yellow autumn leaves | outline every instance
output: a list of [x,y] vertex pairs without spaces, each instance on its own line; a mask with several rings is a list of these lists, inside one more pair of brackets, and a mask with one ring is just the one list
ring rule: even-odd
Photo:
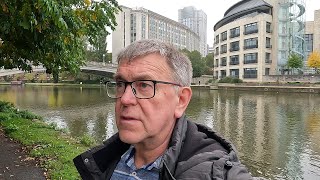
[[315,69],[317,72],[319,68],[320,70],[320,53],[315,51],[314,52],[310,54],[309,59],[308,57],[307,65],[312,68],[316,68]]

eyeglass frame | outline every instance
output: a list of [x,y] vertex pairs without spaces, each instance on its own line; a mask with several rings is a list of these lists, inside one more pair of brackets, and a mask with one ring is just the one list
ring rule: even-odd
[[[156,93],[155,94],[156,90],[156,84],[158,83],[165,84],[169,84],[181,87],[183,86],[177,83],[169,82],[165,81],[149,80],[136,80],[134,81],[110,81],[106,82],[107,92],[108,97],[113,99],[117,99],[122,97],[125,92],[127,88],[127,85],[130,85],[131,89],[132,92],[137,99],[150,99],[154,97]],[[138,82],[139,81],[144,81],[153,82],[153,96],[146,98],[137,97],[135,91],[134,93],[135,89],[132,86],[132,85],[134,82]],[[124,83],[125,86],[123,92],[121,96],[117,97],[112,97],[109,95],[108,88],[108,84],[112,84],[110,83]]]

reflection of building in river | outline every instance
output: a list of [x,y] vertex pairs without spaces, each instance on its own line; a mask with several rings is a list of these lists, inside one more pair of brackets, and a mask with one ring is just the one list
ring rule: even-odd
[[[305,148],[309,143],[314,144],[318,140],[314,137],[307,141],[305,136],[309,131],[308,126],[304,125],[309,121],[303,116],[308,116],[310,113],[309,109],[314,109],[319,108],[314,100],[308,101],[308,94],[272,95],[259,95],[245,92],[241,93],[234,92],[219,92],[214,96],[213,105],[213,110],[215,115],[214,129],[224,135],[234,143],[242,157],[246,157],[245,162],[252,164],[266,164],[264,169],[254,169],[259,167],[252,166],[252,168],[263,174],[277,174],[281,175],[285,174],[290,178],[295,178],[299,173],[301,177],[306,177],[304,166],[310,163],[313,154],[304,152]],[[320,126],[314,125],[317,129],[313,131],[312,135],[316,136]],[[244,155],[250,153],[249,157]]]

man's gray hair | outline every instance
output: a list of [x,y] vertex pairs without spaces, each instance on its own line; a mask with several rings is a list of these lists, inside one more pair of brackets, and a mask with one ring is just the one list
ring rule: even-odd
[[190,61],[186,55],[179,51],[171,45],[167,43],[158,40],[149,39],[145,40],[136,41],[125,48],[119,53],[117,59],[119,65],[122,60],[126,60],[130,61],[137,57],[145,56],[149,54],[158,53],[165,58],[167,63],[171,69],[173,76],[173,80],[177,83],[181,84],[183,86],[190,86],[192,79],[192,66]]

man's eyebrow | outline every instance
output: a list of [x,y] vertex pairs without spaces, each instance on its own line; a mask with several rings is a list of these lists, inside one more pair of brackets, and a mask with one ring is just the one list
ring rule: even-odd
[[[134,79],[131,80],[153,80],[155,79],[151,76],[146,74],[140,74],[142,75],[138,75],[132,78]],[[114,76],[114,80],[117,80],[126,81],[126,77],[125,79],[119,72],[119,74],[115,74]]]

